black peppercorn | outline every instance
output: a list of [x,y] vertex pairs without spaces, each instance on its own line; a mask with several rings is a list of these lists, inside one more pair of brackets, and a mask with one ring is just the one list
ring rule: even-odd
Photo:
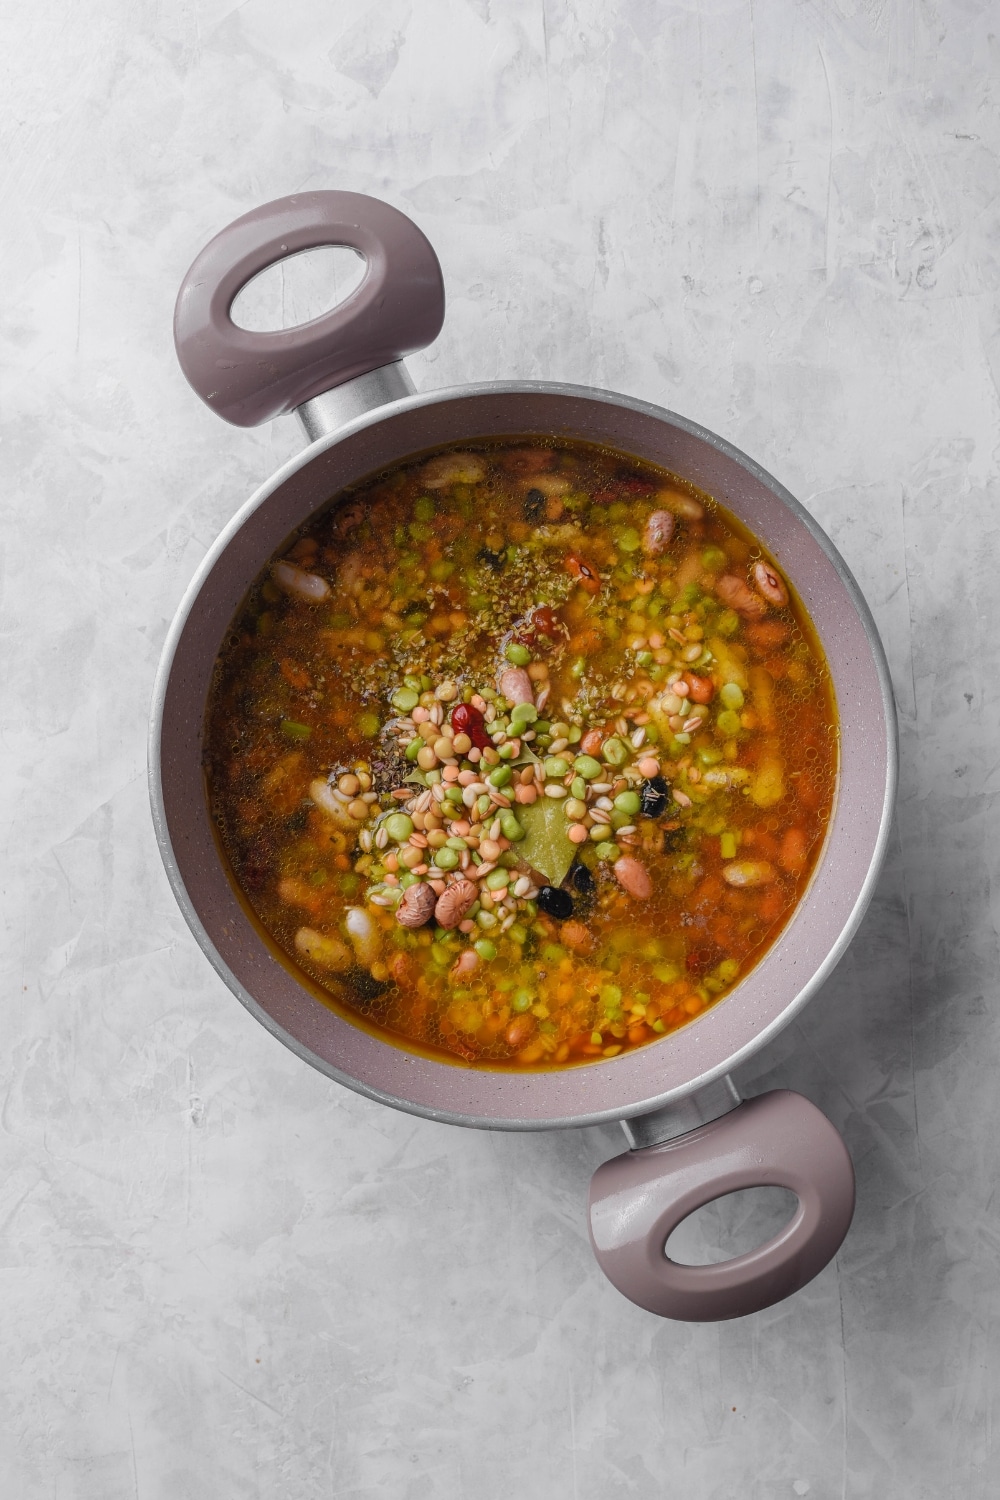
[[641,789],[641,810],[644,815],[652,817],[660,816],[665,810],[670,793],[668,784],[662,777],[656,776],[644,782]]
[[504,564],[504,554],[500,552],[495,552],[484,546],[476,553],[476,561],[487,567],[493,572],[499,572]]
[[525,518],[530,521],[535,521],[541,516],[545,503],[546,497],[540,490],[533,488],[527,492],[524,503],[524,510]]
[[567,919],[572,915],[574,907],[572,898],[569,893],[562,889],[550,886],[544,886],[540,889],[536,899],[538,907],[547,915],[561,921]]
[[572,872],[572,882],[577,892],[585,896],[593,894],[596,889],[596,884],[592,873],[586,865],[581,863],[575,865]]

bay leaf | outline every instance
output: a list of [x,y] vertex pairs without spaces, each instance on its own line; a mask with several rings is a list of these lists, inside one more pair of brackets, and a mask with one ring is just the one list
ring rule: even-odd
[[513,846],[517,854],[546,878],[550,885],[558,886],[562,884],[578,852],[577,846],[568,838],[567,831],[569,824],[559,800],[541,796],[534,804],[517,806],[515,810],[518,820],[525,831],[525,838]]

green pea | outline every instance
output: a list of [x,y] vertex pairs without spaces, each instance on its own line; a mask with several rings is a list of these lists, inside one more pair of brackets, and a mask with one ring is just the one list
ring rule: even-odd
[[442,967],[451,962],[451,954],[448,949],[436,943],[431,946],[431,955],[432,961]]
[[415,762],[420,750],[423,746],[424,742],[420,737],[416,737],[407,747],[405,753],[406,760],[410,762]]
[[359,733],[366,738],[371,738],[379,734],[380,721],[376,713],[366,712],[359,715],[356,722]]
[[429,786],[438,785],[441,781],[441,771],[436,768],[424,773],[427,784]]
[[538,711],[533,703],[521,703],[514,706],[510,716],[510,725],[517,733],[525,726],[536,722],[538,718]]
[[483,938],[475,942],[474,947],[475,951],[484,962],[489,962],[496,958],[497,954],[497,950],[493,942],[488,939]]
[[519,989],[513,996],[511,1000],[511,1007],[514,1012],[520,1014],[526,1013],[530,1009],[534,1002],[534,998],[530,991],[523,989]]
[[421,678],[413,675],[408,675],[403,678],[404,687],[409,689],[418,694],[423,690],[422,685]]
[[432,579],[437,582],[445,582],[454,571],[455,565],[453,562],[446,559],[441,559],[433,563],[429,571]]
[[569,768],[567,762],[557,755],[546,758],[543,764],[545,775],[547,779],[562,779],[566,774]]
[[508,809],[501,811],[500,818],[503,835],[512,842],[518,842],[525,837],[525,831],[512,811]]
[[494,870],[486,877],[485,882],[486,888],[492,891],[496,891],[502,889],[506,890],[509,883],[509,877],[507,869],[498,869]]
[[484,817],[491,809],[493,805],[492,800],[488,794],[483,793],[477,798],[476,807],[480,817]]
[[614,799],[614,807],[628,814],[633,815],[639,812],[641,805],[641,798],[635,791],[627,790],[617,795]]
[[739,965],[737,961],[732,959],[725,959],[718,966],[717,972],[720,978],[727,983],[732,982],[737,976],[739,972]]
[[578,775],[588,781],[597,780],[602,774],[602,766],[596,759],[587,755],[580,755],[574,762],[574,768]]
[[577,658],[572,664],[570,668],[570,676],[577,681],[585,675],[587,667],[587,662],[585,658]]
[[407,841],[414,830],[414,825],[410,817],[404,813],[398,812],[389,815],[384,824],[387,834],[394,842],[402,844]]
[[599,860],[608,861],[612,861],[617,860],[620,856],[620,848],[614,842],[602,842],[597,845],[596,853]]
[[571,797],[579,801],[585,801],[587,792],[587,784],[584,778],[577,774],[572,781],[570,789]]
[[497,925],[497,918],[493,913],[481,909],[476,915],[475,920],[481,930],[489,930]]
[[567,949],[562,945],[555,943],[545,943],[541,950],[541,956],[544,961],[551,964],[557,964],[567,957]]
[[515,745],[509,741],[497,747],[498,755],[505,760],[513,760],[516,756],[516,751]]
[[537,735],[549,734],[553,730],[554,726],[547,721],[540,719],[535,721],[534,728]]
[[526,942],[528,934],[526,929],[519,923],[514,923],[507,931],[507,935],[510,940],[518,945],[522,945]]
[[722,613],[717,623],[717,628],[720,634],[726,637],[734,635],[740,627],[740,620],[738,615],[735,611],[727,610]]
[[571,744],[576,744],[582,739],[582,731],[579,725],[574,724],[569,727],[567,738]]
[[525,913],[527,919],[533,920],[537,915],[537,905],[534,901],[528,900],[524,900],[523,905]]
[[437,867],[444,870],[451,870],[457,867],[460,861],[460,856],[456,850],[445,845],[436,851],[434,855],[434,862]]
[[400,874],[398,880],[399,888],[404,890],[414,884],[419,883],[420,877],[416,876],[409,871],[405,871],[404,873]]
[[532,654],[526,646],[517,642],[510,642],[505,649],[505,656],[514,666],[524,667],[532,661]]
[[611,737],[602,745],[601,754],[607,764],[614,766],[621,766],[628,758],[629,753],[622,741],[615,737]]
[[698,751],[698,758],[704,766],[710,767],[718,764],[723,758],[721,750],[715,747],[709,746],[705,746]]
[[495,767],[490,771],[487,777],[489,784],[497,788],[500,788],[510,783],[512,779],[512,771],[509,765],[501,765]]
[[415,502],[413,508],[413,513],[415,518],[420,521],[428,521],[434,518],[435,510],[435,501],[429,496],[419,496]]
[[611,814],[611,827],[616,832],[620,829],[630,825],[634,822],[634,815],[629,814],[618,809],[614,809]]
[[392,706],[401,713],[408,714],[419,703],[419,693],[409,688],[404,687],[396,690],[391,699]]
[[619,532],[615,538],[618,548],[627,554],[635,553],[641,545],[641,536],[636,529],[629,527]]
[[734,682],[726,682],[720,690],[720,698],[725,708],[738,711],[744,707],[744,695],[738,684]]
[[465,839],[453,834],[447,840],[445,846],[459,851],[460,853],[466,850],[468,846]]
[[717,547],[710,546],[701,553],[701,562],[706,571],[716,573],[721,571],[727,564],[726,553]]
[[720,732],[727,737],[736,736],[742,727],[739,716],[734,710],[726,709],[718,715],[717,722]]
[[647,650],[637,652],[636,661],[639,666],[648,667],[653,661],[653,654]]
[[350,897],[356,894],[360,886],[360,876],[353,872],[345,872],[339,876],[339,885],[341,890],[344,895]]

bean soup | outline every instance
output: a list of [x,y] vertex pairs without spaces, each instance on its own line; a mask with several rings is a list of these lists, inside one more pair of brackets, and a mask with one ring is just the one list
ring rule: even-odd
[[662,1038],[720,1000],[760,958],[788,922],[819,855],[834,800],[838,738],[830,674],[805,612],[765,549],[716,500],[669,474],[618,453],[581,444],[509,440],[443,452],[398,466],[341,494],[303,527],[249,591],[218,660],[207,714],[206,767],[212,812],[235,883],[270,939],[328,1004],[400,1045],[469,1065],[534,1069],[603,1060]]

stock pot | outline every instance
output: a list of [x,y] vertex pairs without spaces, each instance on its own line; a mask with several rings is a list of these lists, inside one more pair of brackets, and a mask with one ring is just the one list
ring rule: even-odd
[[[804,1096],[779,1090],[741,1102],[729,1073],[765,1045],[816,995],[847,947],[871,896],[886,848],[897,775],[895,716],[886,659],[870,612],[843,559],[813,519],[780,484],[723,438],[657,406],[586,386],[511,381],[416,393],[402,359],[435,339],[444,319],[444,288],[435,252],[417,226],[394,208],[367,196],[332,191],[302,193],[267,204],[225,227],[198,255],[183,282],[175,311],[175,342],[183,371],[199,397],[231,424],[250,425],[296,410],[309,443],[245,502],[209,551],[182,601],[167,638],[155,688],[150,747],[151,798],[160,850],[178,903],[209,961],[250,1012],[301,1059],[370,1099],[435,1120],[484,1129],[539,1130],[621,1121],[630,1149],[597,1168],[590,1190],[589,1231],[598,1263],[620,1291],[653,1314],[697,1322],[741,1316],[787,1297],[817,1274],[839,1248],[854,1212],[854,1169],[839,1133]],[[673,1034],[605,1061],[535,1073],[467,1065],[408,1052],[333,1011],[267,942],[236,893],[214,835],[202,775],[205,704],[217,651],[251,582],[292,532],[342,488],[413,455],[447,444],[512,435],[580,439],[614,448],[672,471],[718,498],[766,544],[808,609],[830,666],[841,728],[838,787],[825,843],[810,884],[780,938],[724,999]],[[246,332],[230,318],[234,298],[255,275],[287,256],[320,246],[353,247],[367,262],[362,282],[338,307],[307,324],[274,332]],[[667,1237],[695,1208],[737,1189],[773,1185],[792,1189],[798,1207],[780,1234],[750,1253],[716,1265],[684,1266],[666,1255]]]

